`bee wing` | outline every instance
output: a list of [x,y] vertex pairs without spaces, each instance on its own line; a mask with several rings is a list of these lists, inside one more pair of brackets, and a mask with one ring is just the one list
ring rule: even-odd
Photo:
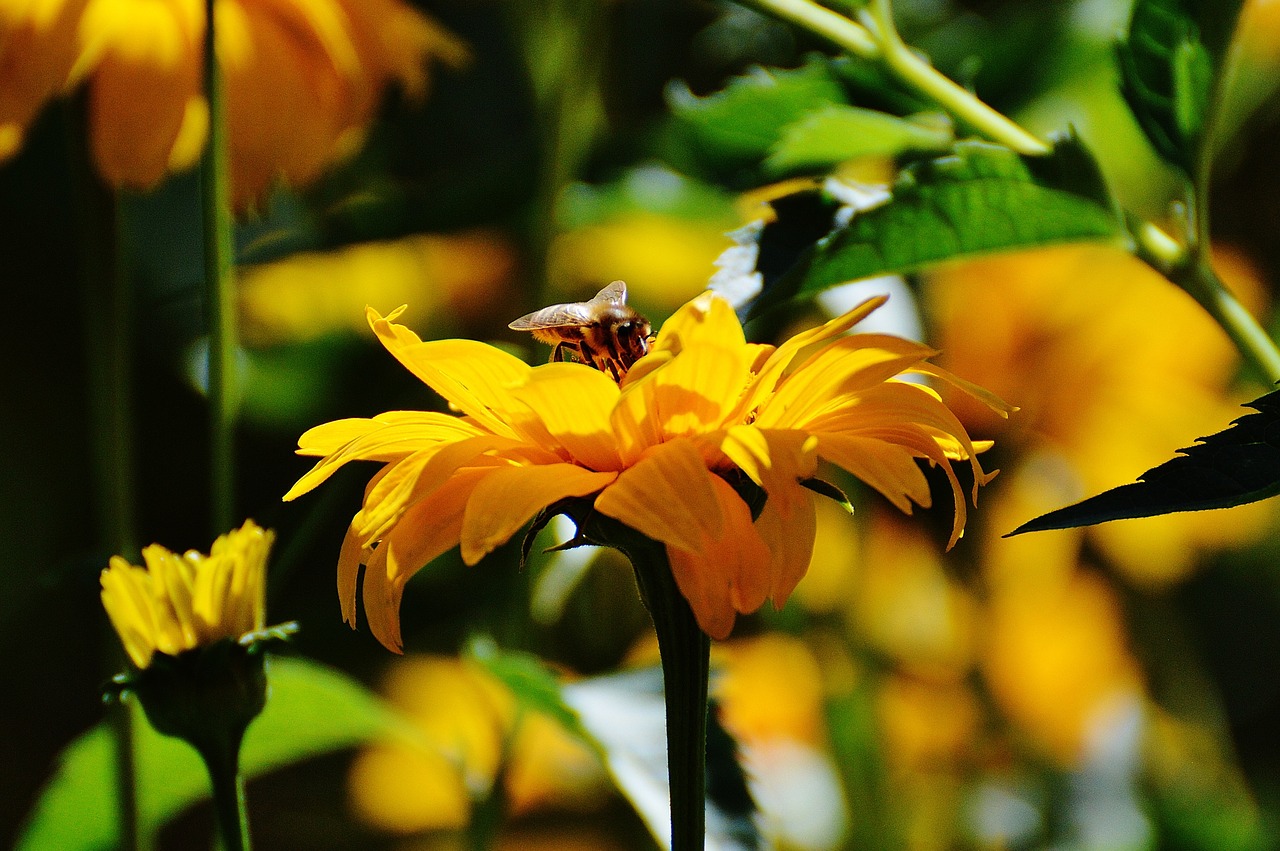
[[627,290],[625,282],[621,280],[617,280],[612,282],[603,288],[592,298],[588,304],[594,304],[605,303],[617,305],[622,305],[626,303],[627,295]]
[[508,327],[514,330],[530,331],[554,328],[582,326],[591,322],[591,313],[586,303],[566,303],[552,305],[530,313],[510,323]]

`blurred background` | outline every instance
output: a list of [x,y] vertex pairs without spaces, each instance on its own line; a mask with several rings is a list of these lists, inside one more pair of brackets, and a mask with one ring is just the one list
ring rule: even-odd
[[[379,692],[441,748],[438,754],[383,744],[338,749],[252,779],[248,793],[259,849],[469,848],[476,820],[497,818],[495,848],[651,849],[643,821],[594,753],[544,717],[518,714],[505,687],[458,653],[475,635],[546,660],[571,683],[572,703],[617,728],[634,708],[652,722],[651,682],[626,680],[656,658],[628,564],[610,553],[539,555],[521,572],[515,543],[470,570],[451,552],[413,580],[404,598],[405,658],[341,623],[333,585],[339,544],[371,470],[345,469],[329,486],[290,505],[279,498],[310,465],[292,454],[298,434],[321,421],[443,404],[395,363],[368,334],[362,309],[410,305],[401,320],[426,338],[464,336],[503,344],[536,362],[548,354],[505,325],[545,304],[584,299],[618,277],[654,325],[706,286],[730,237],[759,210],[745,194],[776,179],[752,152],[757,127],[714,123],[715,93],[757,65],[803,75],[829,46],[733,3],[690,0],[384,0],[371,4],[229,0],[227,33],[259,48],[257,61],[228,52],[242,384],[237,435],[239,512],[278,532],[268,595],[269,622],[299,621],[291,654],[329,664]],[[742,619],[732,639],[717,648],[720,719],[742,745],[766,831],[780,848],[1270,848],[1280,845],[1280,558],[1272,503],[1002,539],[1027,518],[1127,481],[1237,417],[1268,388],[1242,370],[1228,339],[1188,297],[1115,247],[1067,246],[944,265],[895,287],[899,333],[923,335],[945,366],[1023,409],[1006,423],[954,400],[972,435],[997,441],[985,464],[1003,472],[983,493],[962,543],[944,555],[951,500],[908,518],[848,481],[858,512],[822,512],[811,572],[786,608]],[[93,406],[94,340],[112,320],[100,299],[104,232],[132,283],[136,543],[206,550],[210,542],[200,207],[190,139],[203,139],[199,110],[161,85],[139,87],[130,37],[181,30],[182,4],[1,3],[0,20],[0,269],[11,306],[1,334],[0,621],[4,691],[0,704],[0,837],[16,836],[68,743],[105,718],[99,691],[121,662],[97,595],[107,558],[95,490],[103,448]],[[1118,94],[1112,44],[1129,19],[1122,0],[900,0],[894,7],[904,36],[947,73],[1040,135],[1072,125],[1096,154],[1126,208],[1163,221],[1178,183],[1149,149]],[[1280,111],[1280,3],[1253,0],[1246,9],[1241,68],[1212,197],[1215,266],[1267,327],[1280,270]],[[197,804],[162,830],[159,848],[210,847],[211,812]],[[818,320],[823,307],[808,304],[772,315],[750,330],[760,339]],[[75,81],[70,95],[16,84],[57,61]],[[61,55],[75,31],[100,35],[90,66]],[[857,105],[894,109],[851,72],[845,95]],[[860,174],[889,174],[886,163],[859,163]],[[114,201],[87,170],[122,188]]]

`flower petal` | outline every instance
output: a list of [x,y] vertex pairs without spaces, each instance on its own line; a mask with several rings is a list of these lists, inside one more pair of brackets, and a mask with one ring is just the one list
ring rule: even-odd
[[744,345],[728,347],[712,342],[696,342],[687,346],[669,365],[653,374],[649,380],[654,387],[652,416],[656,416],[664,435],[669,438],[700,434],[719,427],[738,402],[740,390],[747,384],[751,376],[750,369],[754,354]]
[[766,430],[746,425],[732,426],[726,433],[720,445],[721,451],[756,483],[772,496],[775,490],[790,490],[800,480],[812,477],[817,468],[816,438],[802,431],[770,429]]
[[445,340],[424,342],[411,330],[392,321],[400,312],[394,311],[385,318],[369,307],[367,316],[370,326],[389,352],[416,376],[456,407],[495,434],[512,436],[516,434],[502,414],[513,410],[515,403],[508,389],[527,380],[532,368],[513,356],[486,344],[469,340]]
[[771,585],[770,572],[771,552],[752,523],[750,509],[727,482],[717,476],[711,476],[711,486],[724,521],[719,535],[705,535],[698,548],[692,550],[669,544],[668,553],[672,571],[678,587],[689,603],[702,630],[715,639],[725,639],[732,629],[737,614],[756,611],[768,596]]
[[468,501],[462,524],[462,557],[466,564],[473,565],[498,546],[504,543],[541,509],[563,498],[589,495],[605,487],[617,478],[616,472],[594,472],[573,464],[553,464],[537,466],[501,468],[483,479]]
[[366,614],[371,631],[382,644],[397,653],[403,650],[399,613],[405,585],[412,577],[431,561],[457,544],[460,537],[465,507],[479,484],[500,468],[472,469],[459,470],[451,479],[408,512],[386,540],[372,552],[365,573],[363,588]]
[[615,482],[605,489],[595,501],[595,508],[602,513],[624,523],[652,539],[699,554],[706,538],[719,538],[723,527],[723,519],[714,484],[715,478],[707,468],[701,453],[691,440],[679,439],[658,446],[640,461],[620,474]]
[[770,581],[769,594],[775,609],[781,609],[797,584],[807,571],[812,557],[816,534],[816,514],[813,494],[802,485],[795,484],[791,487],[771,490],[759,517],[755,520],[755,528],[769,547],[771,556],[769,570]]
[[743,347],[746,341],[741,324],[729,302],[722,296],[712,291],[705,291],[679,309],[663,323],[652,348],[654,352],[671,352],[677,355],[692,345],[711,343],[726,347]]
[[[622,467],[609,417],[619,398],[618,385],[605,373],[578,363],[550,363],[532,369],[527,381],[511,391],[512,397],[525,404],[554,444],[564,448],[575,461],[594,470],[618,470]],[[527,427],[519,427],[521,431],[528,431]]]
[[[389,425],[373,429],[354,439],[337,451],[321,459],[312,469],[302,476],[284,496],[283,501],[289,501],[308,492],[323,482],[347,462],[355,460],[367,460],[397,463],[419,452],[433,453],[446,446],[462,444],[475,448],[474,455],[487,450],[508,449],[519,446],[518,442],[510,438],[493,435],[470,426],[456,418],[442,416],[441,422],[435,423]],[[327,433],[320,433],[316,441],[328,446],[332,442]]]
[[797,334],[787,340],[771,353],[757,371],[757,377],[752,386],[752,394],[760,387],[766,392],[772,392],[782,378],[791,373],[803,363],[809,350],[817,344],[825,342],[847,331],[887,301],[887,296],[880,296],[866,300],[848,312],[817,327]]

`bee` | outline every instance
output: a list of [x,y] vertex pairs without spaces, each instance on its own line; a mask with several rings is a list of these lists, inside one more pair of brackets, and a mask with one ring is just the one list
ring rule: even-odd
[[536,340],[553,346],[551,361],[565,361],[567,352],[575,355],[578,360],[612,376],[615,381],[621,381],[633,364],[647,353],[651,337],[651,327],[648,320],[626,304],[627,291],[625,282],[618,280],[607,285],[588,301],[553,305],[533,312],[508,324],[511,329],[531,332]]

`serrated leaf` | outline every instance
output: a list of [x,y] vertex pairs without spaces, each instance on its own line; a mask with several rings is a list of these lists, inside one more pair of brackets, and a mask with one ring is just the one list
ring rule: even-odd
[[1182,454],[1140,475],[1139,481],[1112,489],[1070,506],[1047,513],[1022,525],[1009,534],[1079,527],[1113,520],[1139,518],[1178,512],[1222,508],[1258,501],[1280,493],[1280,391],[1275,391],[1247,404],[1257,412],[1236,419],[1225,431],[1199,439],[1195,445],[1178,451]]
[[784,129],[816,110],[845,101],[844,89],[832,74],[825,59],[813,58],[796,70],[753,68],[745,75],[735,78],[720,92],[700,97],[681,84],[669,86],[667,97],[672,113],[668,134],[669,155],[682,167],[728,181],[761,163],[781,137]]
[[840,104],[834,104],[818,110],[786,127],[764,163],[765,171],[777,176],[799,169],[829,170],[833,166],[854,158],[871,156],[895,158],[907,152],[934,152],[944,150],[953,142],[952,128],[946,122],[899,118],[883,112]]
[[887,202],[855,214],[849,224],[820,240],[755,306],[753,314],[792,298],[808,298],[832,286],[872,276],[910,272],[938,262],[995,252],[1069,242],[1116,239],[1124,231],[1094,160],[1075,138],[1060,139],[1051,155],[1025,158],[1003,147],[979,142],[958,142],[951,154],[914,163],[902,171]]
[[[265,710],[249,727],[242,753],[242,771],[248,778],[313,755],[329,752],[383,736],[418,743],[413,727],[363,686],[339,672],[313,662],[275,657],[268,660],[271,693]],[[105,722],[81,736],[62,753],[56,773],[43,792],[19,838],[18,849],[74,851],[117,847],[118,824],[115,800],[113,734]],[[153,732],[137,707],[131,707],[135,716],[139,817],[143,835],[150,834],[186,807],[209,796],[209,780],[203,764],[189,744]]]
[[1122,93],[1142,129],[1160,156],[1195,177],[1211,104],[1216,75],[1221,72],[1228,44],[1243,2],[1235,0],[1138,0],[1134,6],[1127,37],[1117,48]]

